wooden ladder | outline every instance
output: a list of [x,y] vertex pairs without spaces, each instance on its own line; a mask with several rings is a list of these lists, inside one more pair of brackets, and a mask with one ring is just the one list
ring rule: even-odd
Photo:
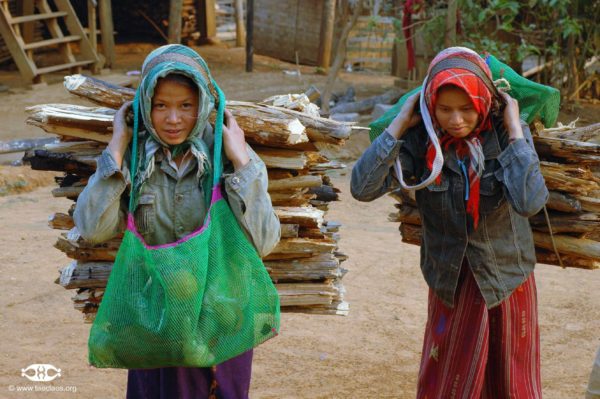
[[[93,73],[97,73],[101,62],[84,31],[82,26],[69,0],[54,0],[56,11],[50,7],[47,0],[25,0],[25,9],[30,11],[29,15],[17,16],[12,16],[9,7],[9,0],[0,0],[0,32],[10,52],[12,57],[24,79],[33,83],[42,83],[44,74],[65,70],[69,70],[71,74],[79,73],[84,66],[91,68]],[[34,60],[34,51],[57,45],[62,59],[59,64],[39,67]],[[52,38],[35,42],[25,42],[23,33],[26,29],[25,25],[41,20],[45,25]],[[79,60],[75,58],[71,46],[74,42],[79,44]],[[63,20],[68,32],[63,32],[59,19]]]

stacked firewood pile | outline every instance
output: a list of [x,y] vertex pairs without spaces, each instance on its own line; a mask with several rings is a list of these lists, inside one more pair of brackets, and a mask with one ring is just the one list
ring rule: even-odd
[[[280,294],[283,311],[347,315],[348,306],[344,299],[344,288],[341,280],[346,271],[340,266],[346,256],[338,251],[339,224],[325,219],[329,202],[337,200],[339,191],[332,184],[325,171],[345,166],[323,156],[318,150],[323,144],[341,146],[354,128],[349,124],[312,116],[293,110],[256,103],[229,101],[227,106],[245,132],[247,141],[266,164],[269,176],[269,192],[282,228],[282,239],[272,253],[264,258],[264,262]],[[65,174],[57,179],[58,187],[51,192],[56,197],[65,197],[76,201],[96,168],[96,159],[111,138],[112,120],[117,108],[124,102],[133,98],[135,90],[108,84],[96,79],[80,75],[65,77],[65,87],[73,94],[87,98],[101,106],[89,107],[66,104],[44,104],[28,108],[28,123],[60,137],[60,141],[26,153],[25,159],[33,169],[61,171]],[[50,227],[63,231],[54,246],[74,260],[69,265],[61,269],[58,283],[68,289],[78,290],[73,299],[76,308],[84,312],[86,321],[93,321],[121,241],[121,236],[97,245],[87,242],[80,236],[73,222],[74,203],[69,209],[51,216],[49,222]]]
[[[550,193],[546,206],[548,213],[551,233],[544,210],[529,219],[533,232],[538,262],[548,264],[589,269],[600,268],[600,123],[588,126],[577,128],[573,127],[546,129],[536,124],[533,137],[536,149],[541,161],[541,170]],[[413,193],[400,191],[392,194],[399,202],[396,206],[398,210],[390,214],[388,219],[393,222],[400,222],[400,232],[404,242],[420,245],[421,239],[421,222],[414,198]]]

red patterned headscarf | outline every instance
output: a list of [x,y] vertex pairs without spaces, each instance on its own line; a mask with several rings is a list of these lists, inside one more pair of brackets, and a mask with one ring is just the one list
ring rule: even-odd
[[[479,188],[480,178],[483,171],[484,159],[480,138],[480,133],[491,128],[490,113],[492,102],[492,94],[481,78],[471,71],[457,67],[443,69],[432,77],[431,76],[425,89],[425,100],[442,147],[446,150],[453,148],[456,152],[463,173],[467,181],[465,197],[467,214],[471,216],[474,228],[477,228],[479,219]],[[476,111],[479,115],[479,122],[476,128],[466,138],[455,138],[443,132],[435,118],[435,107],[438,96],[439,89],[447,85],[453,85],[465,91],[470,98]],[[442,51],[434,58],[429,67],[428,74],[439,62],[448,58],[463,58],[477,65],[491,78],[491,71],[483,59],[477,54],[471,50],[463,47],[451,47]],[[435,150],[430,142],[427,152],[427,166],[431,170],[435,154]],[[468,165],[464,162],[468,156]],[[438,185],[441,178],[441,173],[438,179]]]

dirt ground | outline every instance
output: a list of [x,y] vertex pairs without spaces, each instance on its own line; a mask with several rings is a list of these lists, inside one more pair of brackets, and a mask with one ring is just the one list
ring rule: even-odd
[[[327,219],[342,222],[340,249],[350,257],[344,265],[350,271],[343,279],[351,309],[348,317],[283,314],[281,335],[256,349],[251,394],[254,398],[414,398],[426,313],[427,289],[418,266],[418,247],[401,243],[396,223],[387,222],[387,214],[393,210],[393,200],[386,197],[371,203],[358,203],[349,194],[350,161],[347,169],[330,173],[334,184],[342,190],[340,201],[332,204]],[[24,167],[0,167],[0,189],[12,183],[17,191],[35,190],[0,197],[0,233],[2,238],[0,292],[0,398],[123,398],[125,393],[126,371],[94,369],[87,364],[87,338],[90,325],[84,324],[80,314],[72,308],[72,293],[54,283],[59,269],[70,261],[53,246],[58,234],[47,226],[48,215],[69,209],[70,200],[53,198],[50,193],[53,174],[33,175]],[[538,285],[543,387],[545,399],[582,398],[600,336],[600,271],[564,270],[554,266],[538,265],[536,275]],[[314,68],[301,67],[301,77],[286,75],[283,70],[295,70],[296,66],[257,56],[253,75],[244,73],[242,50],[212,46],[199,48],[228,98],[242,100],[259,100],[273,94],[304,91],[309,84],[322,85],[326,77],[314,74]],[[0,82],[13,87],[8,94],[0,94],[0,140],[44,136],[43,132],[25,125],[23,107],[44,102],[75,102],[57,82],[33,91],[19,88],[15,73],[0,72]],[[358,96],[382,92],[394,82],[388,77],[344,74],[337,87],[354,84]],[[61,377],[49,383],[32,383],[21,376],[21,369],[35,363],[51,364],[61,369]],[[152,46],[118,46],[118,72],[136,69]],[[356,157],[368,142],[363,134],[353,138],[342,155],[347,159]],[[10,389],[36,387],[68,390],[75,386],[76,392],[15,392]],[[562,122],[574,120],[568,114]]]

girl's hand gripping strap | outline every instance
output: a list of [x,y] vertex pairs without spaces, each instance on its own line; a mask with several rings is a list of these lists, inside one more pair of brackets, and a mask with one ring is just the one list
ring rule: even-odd
[[426,76],[423,83],[420,96],[420,105],[421,115],[429,138],[435,149],[435,156],[432,167],[431,173],[427,179],[413,186],[407,185],[404,181],[399,157],[396,158],[394,166],[397,177],[401,187],[407,190],[414,191],[426,187],[436,180],[442,169],[444,161],[440,144],[431,119],[425,100],[425,92],[428,82],[428,76]]

